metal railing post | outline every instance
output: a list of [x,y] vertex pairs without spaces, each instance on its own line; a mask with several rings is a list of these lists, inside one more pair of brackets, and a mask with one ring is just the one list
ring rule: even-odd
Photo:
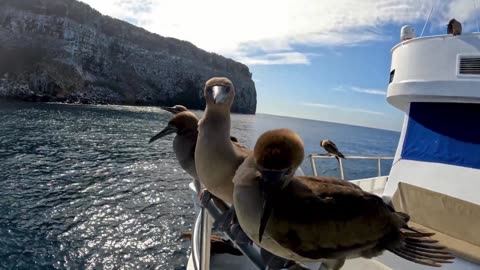
[[378,176],[381,176],[381,160],[382,159],[378,158]]
[[[209,270],[210,258],[210,252],[211,224],[210,219],[216,220],[216,219],[220,218],[223,213],[228,210],[228,206],[216,199],[212,199],[207,203],[206,208],[201,208],[196,220],[192,236],[192,252],[193,262],[195,270]],[[260,254],[254,246],[249,244],[239,244],[234,242],[232,234],[228,229],[224,234],[250,261],[257,270],[266,269],[263,260]],[[188,186],[197,194],[198,192],[193,182]]]
[[201,256],[200,265],[200,269],[198,270],[209,270],[210,268],[210,248],[211,240],[210,242],[211,235],[210,220],[210,216],[208,212],[204,208],[202,212],[201,227],[201,245],[200,252]]
[[316,165],[313,155],[310,155],[310,159],[312,167],[313,174],[314,176],[318,176],[317,174]]
[[343,164],[341,158],[337,158],[338,164],[339,164],[340,174],[340,178],[343,180],[345,180],[344,177]]

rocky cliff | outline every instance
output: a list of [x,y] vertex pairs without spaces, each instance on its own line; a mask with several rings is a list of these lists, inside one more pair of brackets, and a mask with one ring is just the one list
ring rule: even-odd
[[214,76],[226,76],[234,82],[237,90],[233,111],[243,113],[256,113],[256,90],[247,66],[216,54],[204,51],[185,41],[160,36],[122,21],[101,14],[87,5],[73,0],[0,0],[0,96],[35,101],[53,101],[91,103],[127,104],[148,105],[164,105],[183,104],[192,109],[203,109],[205,102],[203,98],[203,87],[206,80]]

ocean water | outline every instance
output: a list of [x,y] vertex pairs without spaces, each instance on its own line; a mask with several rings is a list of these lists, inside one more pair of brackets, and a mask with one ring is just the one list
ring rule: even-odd
[[[147,140],[165,126],[171,114],[154,107],[104,106],[20,103],[0,100],[0,269],[185,269],[190,242],[177,240],[181,232],[190,230],[194,219],[194,212],[187,186],[191,179],[177,164],[172,149],[172,135],[150,145]],[[393,156],[400,133],[388,131],[315,121],[265,115],[232,115],[232,135],[237,136],[242,144],[252,147],[259,134],[269,129],[287,127],[299,133],[304,141],[307,154],[321,152],[319,141],[325,138],[333,140],[344,154],[375,155]],[[364,162],[345,160],[346,179],[353,179],[376,175],[376,161]],[[320,175],[338,176],[336,161],[332,159],[319,162],[317,168]],[[306,174],[311,174],[310,163],[306,159],[302,167]],[[391,161],[383,164],[383,173],[388,173]]]

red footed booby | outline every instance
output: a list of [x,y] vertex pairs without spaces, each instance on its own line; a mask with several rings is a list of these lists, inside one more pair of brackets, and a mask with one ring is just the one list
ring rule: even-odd
[[195,152],[195,161],[198,175],[200,180],[209,192],[223,201],[231,205],[233,201],[233,185],[232,180],[237,169],[251,151],[237,143],[232,142],[230,138],[230,130],[231,126],[230,111],[235,95],[235,89],[233,84],[229,79],[221,77],[215,77],[206,82],[204,93],[206,102],[206,107],[205,112],[202,118],[199,122],[198,133],[198,137]]
[[150,139],[149,144],[161,138],[170,134],[177,133],[173,141],[173,147],[177,160],[182,168],[191,176],[195,179],[198,179],[196,169],[194,155],[195,157],[195,149],[198,132],[198,119],[195,114],[189,111],[184,111],[176,114],[170,119],[166,127],[161,131]]
[[[177,133],[173,141],[173,147],[177,160],[182,168],[193,178],[198,180],[195,163],[195,150],[198,134],[198,119],[196,115],[188,110],[184,105],[176,105],[172,107],[160,107],[163,109],[174,114],[174,115],[169,121],[166,127],[161,131],[150,139],[149,144],[161,138],[170,134]],[[238,140],[234,137],[229,138],[234,142],[238,142]],[[200,190],[200,186],[198,185],[198,190]]]
[[448,24],[447,27],[447,34],[451,34],[455,36],[456,35],[461,35],[462,31],[462,27],[461,23],[454,19],[451,19]]
[[339,157],[345,159],[345,157],[338,149],[336,145],[336,144],[329,140],[321,140],[320,145],[322,147],[330,154],[334,155],[335,157]]
[[343,266],[345,259],[359,257],[371,258],[380,255],[385,249],[405,259],[420,264],[439,267],[444,263],[450,263],[453,257],[436,241],[429,238],[433,233],[420,232],[408,226],[408,214],[396,212],[379,197],[364,191],[354,184],[333,178],[294,176],[294,171],[302,162],[304,154],[303,142],[297,134],[287,129],[267,131],[256,142],[253,155],[248,157],[238,169],[234,179],[234,203],[238,220],[247,235],[260,246],[276,255],[299,262],[322,261],[327,269],[337,270]]

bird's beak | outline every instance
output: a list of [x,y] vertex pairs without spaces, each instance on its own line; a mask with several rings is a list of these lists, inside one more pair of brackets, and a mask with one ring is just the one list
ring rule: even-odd
[[214,103],[224,103],[227,101],[228,95],[228,89],[230,88],[220,85],[216,85],[212,87]]
[[180,112],[177,108],[174,107],[160,106],[160,108],[171,113],[176,114]]
[[273,204],[274,198],[285,185],[285,177],[289,170],[268,170],[260,169],[262,177],[262,181],[260,183],[260,188],[264,198],[264,202],[262,212],[259,229],[259,242],[261,242],[263,235],[267,225],[268,221],[273,209]]
[[177,131],[177,128],[173,126],[169,125],[167,125],[164,129],[154,136],[149,140],[149,143],[151,143],[156,140],[167,135],[174,133]]

